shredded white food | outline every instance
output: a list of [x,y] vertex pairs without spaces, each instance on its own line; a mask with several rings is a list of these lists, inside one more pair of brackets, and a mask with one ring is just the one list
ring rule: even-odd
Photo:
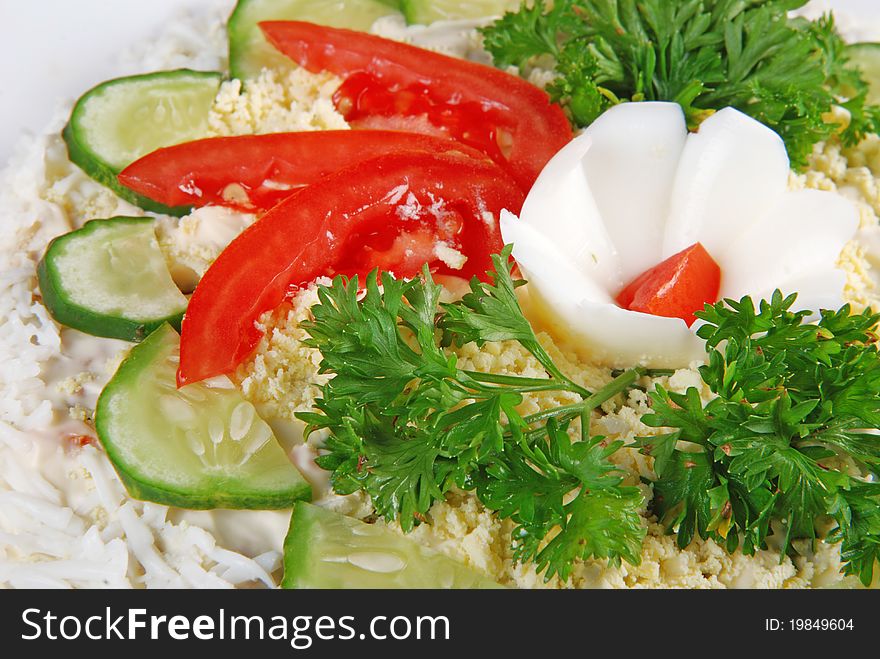
[[[288,511],[184,511],[130,499],[103,451],[76,438],[95,436],[91,418],[97,396],[127,351],[127,343],[89,337],[56,325],[40,302],[34,270],[49,241],[93,218],[145,214],[93,181],[69,162],[60,133],[70,105],[61,109],[44,134],[22,142],[0,180],[0,387],[0,587],[272,587],[277,585]],[[430,510],[431,524],[423,524],[410,536],[509,585],[524,587],[818,587],[839,581],[838,547],[822,544],[793,561],[769,550],[752,557],[728,554],[712,542],[696,542],[682,552],[645,511],[648,534],[640,565],[611,568],[598,560],[578,564],[569,583],[545,582],[529,565],[515,565],[510,554],[510,523],[500,522],[470,494],[456,493]],[[265,335],[254,358],[238,370],[236,383],[269,421],[296,464],[323,495],[322,505],[362,518],[373,513],[368,499],[361,495],[342,497],[329,493],[326,475],[312,464],[322,437],[316,433],[303,445],[294,412],[310,407],[326,378],[317,374],[320,355],[302,344],[306,334],[298,326],[316,300],[314,286],[262,320]],[[218,135],[347,127],[329,99],[338,82],[331,76],[295,71],[282,74],[266,73],[243,91],[237,80],[223,83],[210,117],[211,132]],[[880,138],[872,137],[846,151],[831,143],[817,147],[808,173],[792,177],[792,187],[834,188],[858,202],[863,234],[841,256],[840,265],[848,274],[846,296],[858,308],[878,303],[877,267],[880,263],[880,191]],[[205,70],[225,69],[226,38],[224,23],[234,2],[222,0],[209,15],[182,16],[169,25],[165,34],[120,58],[120,74],[185,66]],[[253,215],[206,208],[182,219],[159,217],[160,244],[179,285],[191,286],[225,245],[253,220]],[[410,30],[390,17],[376,23],[377,33],[461,56],[478,57],[479,40],[470,24]],[[457,351],[463,368],[537,376],[544,374],[533,358],[516,344],[488,344],[481,349],[469,344]],[[644,393],[637,390],[604,405],[594,422],[610,438],[631,442],[634,436],[653,432],[639,422],[648,405]],[[544,346],[573,379],[593,389],[610,379],[607,370],[579,363],[543,334]],[[638,479],[652,475],[650,459],[629,448],[614,457],[648,496],[651,490]],[[675,391],[703,384],[693,368],[658,381]],[[566,402],[564,395],[536,394],[525,402],[527,412]],[[436,251],[453,268],[462,255],[440,243]]]
[[[274,586],[281,555],[280,531],[250,556],[219,546],[212,533],[187,521],[171,522],[168,507],[130,500],[104,453],[91,446],[81,447],[67,436],[95,436],[89,423],[96,396],[122,358],[120,342],[86,337],[53,322],[36,294],[36,264],[51,239],[97,217],[145,214],[87,177],[69,162],[59,133],[69,113],[70,105],[61,109],[44,134],[21,142],[0,179],[0,203],[5,217],[0,226],[0,587],[193,587]],[[120,74],[186,66],[209,70],[225,67],[226,38],[224,24],[233,3],[223,1],[210,15],[184,16],[170,25],[165,35],[120,58]],[[77,369],[76,364],[87,364],[92,370]],[[258,520],[267,513],[254,513]]]

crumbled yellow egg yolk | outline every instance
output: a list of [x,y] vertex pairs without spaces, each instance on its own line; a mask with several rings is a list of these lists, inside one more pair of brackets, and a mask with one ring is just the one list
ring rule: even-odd
[[222,84],[209,116],[208,123],[210,136],[223,136],[293,131],[345,129],[349,126],[333,106],[332,95],[341,82],[339,78],[327,73],[313,74],[301,68],[279,71],[265,69],[256,80],[248,82],[244,89],[240,80],[231,80]]

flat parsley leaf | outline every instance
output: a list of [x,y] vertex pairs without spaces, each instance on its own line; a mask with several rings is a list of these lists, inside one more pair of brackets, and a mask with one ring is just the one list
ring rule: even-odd
[[[868,87],[859,71],[850,68],[846,49],[829,16],[816,21],[788,18],[787,11],[807,4],[805,0],[566,0],[550,3],[539,1],[508,14],[483,30],[485,46],[499,66],[524,65],[549,58],[558,74],[547,90],[567,108],[577,126],[589,125],[602,111],[621,101],[673,101],[681,104],[692,127],[716,110],[732,105],[781,134],[793,165],[804,166],[814,144],[842,130],[842,140],[849,145],[880,128],[880,108],[866,105]],[[851,119],[845,128],[827,118],[836,104],[848,110]]]

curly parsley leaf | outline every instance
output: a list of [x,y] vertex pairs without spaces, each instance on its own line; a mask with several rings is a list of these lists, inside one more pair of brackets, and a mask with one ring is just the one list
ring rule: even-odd
[[[638,488],[623,486],[620,474],[608,459],[621,444],[603,445],[601,438],[588,437],[588,424],[582,424],[580,441],[571,442],[568,426],[633,384],[641,370],[630,370],[593,393],[567,378],[546,353],[518,305],[508,250],[495,257],[491,283],[472,281],[470,293],[454,304],[439,305],[439,288],[425,269],[421,278],[403,282],[383,273],[380,289],[375,272],[368,277],[365,291],[360,292],[358,280],[339,277],[319,291],[319,304],[312,308],[313,320],[303,325],[310,335],[309,344],[322,352],[321,372],[333,373],[313,411],[298,414],[310,433],[323,428],[330,433],[317,464],[330,472],[335,491],[344,494],[361,490],[369,494],[378,514],[410,531],[452,487],[475,491],[484,505],[517,523],[515,554],[520,560],[534,560],[547,579],[557,574],[567,579],[574,560],[591,557],[638,564],[645,531],[638,512],[644,500]],[[546,370],[545,377],[532,378],[466,371],[443,349],[446,344],[514,340],[533,353]],[[531,391],[564,391],[576,394],[582,401],[523,417],[516,409]]]
[[837,311],[822,311],[817,323],[809,323],[810,311],[791,312],[796,296],[784,297],[778,292],[756,307],[750,298],[722,301],[696,314],[704,322],[697,334],[706,341],[710,361],[699,371],[715,397],[704,405],[694,387],[682,396],[659,387],[651,394],[653,412],[642,419],[648,426],[672,429],[672,433],[639,439],[642,453],[655,456],[655,509],[684,547],[697,535],[724,543],[731,550],[740,545],[747,554],[766,546],[771,517],[783,521],[782,550],[790,550],[793,539],[816,539],[818,525],[828,514],[838,520],[841,528],[827,540],[843,542],[844,570],[870,583],[878,537],[876,497],[875,479],[880,451],[880,358],[875,331],[880,315],[868,311],[853,315],[848,305]]
[[874,566],[880,558],[880,483],[866,483],[856,485],[840,493],[838,504],[832,512],[839,525],[829,537],[829,541],[841,543],[841,557],[844,562],[844,573],[848,575],[856,575],[864,585],[869,586],[874,578]]
[[464,295],[460,301],[454,304],[444,305],[443,314],[439,324],[444,331],[444,345],[454,344],[460,346],[473,341],[482,346],[485,342],[514,340],[530,351],[553,377],[568,384],[573,390],[584,395],[590,394],[566,377],[557,367],[538,340],[533,328],[522,312],[514,289],[524,285],[525,281],[511,279],[509,262],[511,247],[507,246],[500,255],[492,255],[494,270],[488,273],[491,283],[484,282],[474,278],[470,283],[470,292]]
[[[454,487],[474,491],[485,506],[515,524],[513,555],[519,560],[532,560],[545,577],[569,578],[575,560],[595,558],[638,563],[645,532],[639,512],[643,499],[638,489],[627,485],[610,459],[622,444],[589,435],[589,417],[602,403],[633,386],[644,371],[632,368],[592,393],[564,376],[544,350],[519,308],[507,250],[495,258],[491,282],[472,281],[470,293],[454,304],[439,304],[440,290],[426,269],[421,278],[407,281],[371,274],[364,289],[340,276],[321,290],[309,324],[310,344],[322,351],[322,372],[334,374],[312,412],[298,414],[311,432],[323,428],[329,435],[317,463],[329,471],[337,493],[367,492],[379,514],[410,531]],[[849,307],[817,314],[791,310],[797,296],[778,293],[755,306],[750,298],[722,301],[696,314],[703,322],[697,333],[706,343],[709,361],[699,371],[713,397],[706,403],[695,387],[680,395],[658,386],[650,395],[653,409],[642,422],[666,432],[636,440],[641,452],[654,457],[654,511],[683,547],[699,536],[749,554],[766,547],[768,537],[781,529],[783,551],[792,551],[794,539],[815,540],[829,517],[838,525],[824,540],[841,543],[844,572],[871,583],[880,549],[880,489],[876,482],[880,457],[880,359],[876,330],[880,313],[853,314]],[[544,378],[464,371],[446,345],[517,340],[545,366]],[[517,410],[527,393],[562,390],[579,401],[524,416]]]
[[[880,108],[866,104],[868,88],[859,71],[850,67],[848,53],[829,16],[816,21],[789,18],[786,12],[806,4],[806,0],[576,0],[548,3],[539,0],[483,29],[485,46],[499,66],[552,62],[558,77],[547,88],[554,100],[563,103],[578,126],[588,125],[602,112],[618,102],[647,100],[672,101],[681,104],[692,127],[714,111],[732,105],[781,134],[793,165],[803,166],[814,144],[840,131],[847,145],[880,128]],[[835,105],[847,109],[851,118],[845,128],[827,117]]]
[[491,459],[475,478],[477,493],[485,505],[516,522],[514,556],[519,560],[534,560],[539,571],[546,569],[545,578],[558,574],[564,580],[568,578],[574,560],[590,557],[605,558],[617,564],[622,559],[638,565],[645,532],[639,513],[643,498],[637,487],[622,485],[623,480],[617,467],[607,459],[621,447],[620,441],[606,445],[601,437],[572,442],[565,428],[550,420],[546,426],[546,436],[530,448],[512,443]]

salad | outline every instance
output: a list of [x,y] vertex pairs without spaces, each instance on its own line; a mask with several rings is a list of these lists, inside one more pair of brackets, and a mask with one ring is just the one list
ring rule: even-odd
[[800,587],[877,585],[880,550],[880,355],[877,338],[880,281],[878,44],[845,42],[830,14],[809,20],[787,13],[805,2],[660,1],[454,2],[346,0],[344,11],[318,0],[238,0],[227,19],[228,63],[218,72],[178,68],[116,78],[85,91],[40,148],[38,172],[8,196],[21,215],[10,276],[9,346],[19,350],[17,385],[7,385],[2,429],[0,527],[13,541],[0,557],[0,581],[14,585],[145,585],[331,587]]

